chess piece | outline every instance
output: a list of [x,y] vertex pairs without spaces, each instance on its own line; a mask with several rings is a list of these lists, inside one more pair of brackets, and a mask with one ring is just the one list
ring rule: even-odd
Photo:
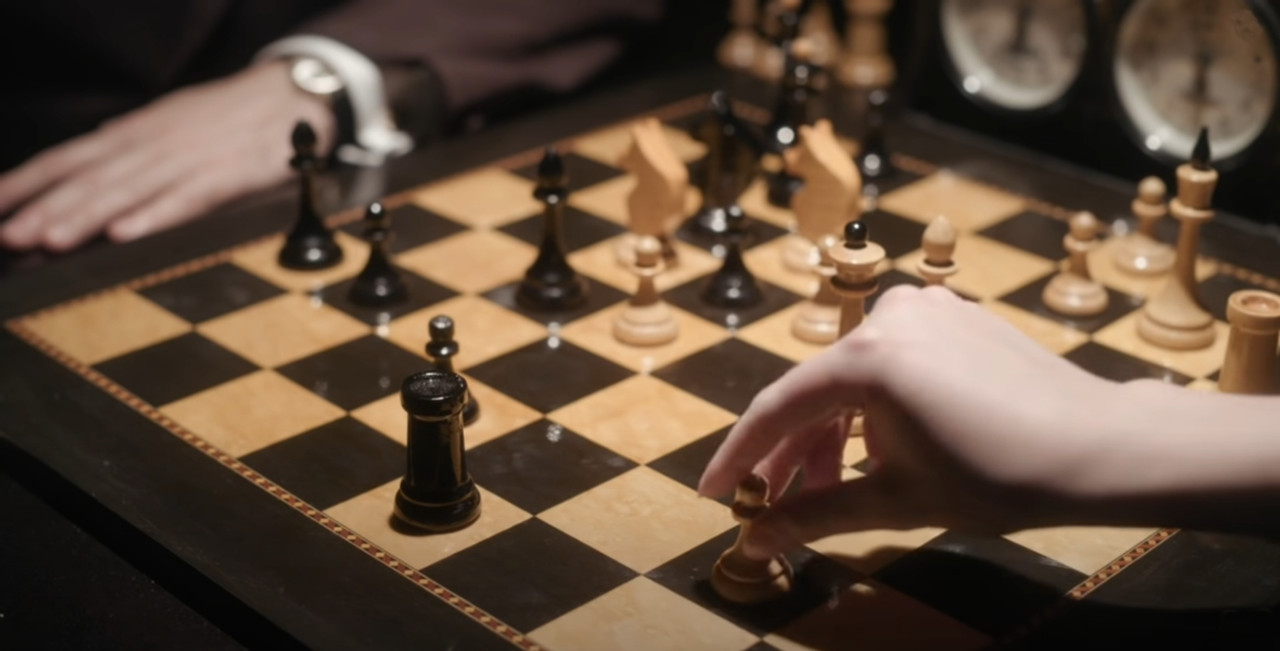
[[867,226],[861,222],[851,221],[845,226],[843,242],[830,241],[825,255],[833,262],[835,274],[830,280],[833,289],[841,300],[838,337],[843,337],[859,325],[865,317],[865,299],[877,291],[879,286],[875,270],[886,258],[886,251],[879,245],[869,241]]
[[880,184],[892,178],[896,171],[891,164],[884,140],[884,105],[887,101],[887,93],[881,92],[867,93],[867,111],[865,115],[863,132],[855,159],[856,165],[865,185],[864,191],[875,198],[881,194]]
[[653,236],[642,236],[636,240],[636,248],[632,270],[639,278],[637,291],[618,314],[614,322],[612,331],[617,341],[634,346],[656,346],[673,341],[678,334],[678,325],[673,312],[657,292],[654,278],[663,271],[660,243]]
[[697,239],[708,243],[717,241],[728,232],[730,217],[745,216],[737,200],[752,182],[758,168],[762,146],[754,133],[734,112],[728,96],[721,90],[711,94],[707,121],[702,126],[702,139],[707,146],[706,168],[702,186],[702,206],[684,225],[685,232]]
[[[786,70],[782,80],[780,94],[770,121],[765,128],[765,146],[769,152],[785,158],[786,152],[797,144],[799,128],[811,122],[810,107],[817,90],[817,68],[811,64],[812,46],[805,38],[797,38],[788,45]],[[767,197],[771,204],[784,208],[791,207],[791,198],[798,189],[800,181],[785,167],[770,178]]]
[[789,562],[781,555],[765,560],[757,560],[747,556],[742,549],[753,521],[767,509],[768,481],[758,475],[751,475],[737,486],[732,512],[734,519],[740,523],[739,534],[734,544],[719,557],[712,570],[710,583],[719,596],[732,603],[749,605],[768,602],[783,596],[791,591],[794,581],[794,572]]
[[1280,331],[1280,295],[1259,290],[1240,290],[1230,295],[1227,304],[1226,317],[1231,326],[1223,365],[1219,374],[1218,387],[1221,392],[1243,394],[1271,394],[1276,392],[1277,345]]
[[538,256],[526,273],[516,293],[517,303],[529,309],[547,311],[568,310],[582,305],[587,299],[587,283],[568,263],[563,240],[563,212],[568,193],[567,186],[568,180],[562,159],[554,147],[547,148],[538,168],[538,178],[534,196],[544,203],[544,225]]
[[746,237],[746,216],[739,211],[728,215],[727,231],[720,241],[725,252],[722,266],[709,278],[701,296],[704,302],[713,306],[726,309],[745,309],[760,303],[763,298],[762,292],[754,277],[746,266],[742,254],[742,243]]
[[343,253],[336,243],[332,232],[325,226],[316,207],[314,182],[320,163],[316,150],[317,137],[311,126],[306,121],[297,121],[292,134],[293,155],[289,165],[298,172],[300,197],[298,218],[278,255],[278,263],[285,268],[300,270],[317,270],[333,267],[342,261]]
[[[460,352],[460,347],[455,338],[455,325],[453,320],[444,314],[432,318],[428,325],[429,340],[425,347],[425,351],[430,359],[435,370],[447,373],[455,372],[453,358]],[[477,420],[480,410],[478,403],[468,388],[463,414],[464,425],[470,425]]]
[[946,279],[958,271],[958,266],[953,259],[957,236],[954,228],[946,216],[938,215],[923,232],[922,247],[925,255],[917,264],[917,271],[924,279],[927,286],[945,285]]
[[839,337],[842,314],[842,301],[840,295],[833,286],[832,279],[836,272],[834,262],[829,256],[827,251],[838,244],[838,238],[832,234],[820,238],[818,247],[819,259],[811,271],[817,278],[817,288],[813,296],[801,304],[793,319],[791,328],[793,336],[803,341],[821,345],[833,343]]
[[385,248],[390,238],[390,216],[379,202],[373,202],[366,208],[364,237],[370,243],[370,255],[364,268],[357,276],[350,288],[348,298],[354,304],[371,307],[389,306],[405,301],[408,297],[407,289],[398,272],[391,263]]
[[1070,230],[1063,240],[1069,256],[1068,267],[1053,277],[1043,290],[1042,299],[1046,307],[1056,312],[1069,316],[1093,316],[1106,310],[1109,297],[1104,287],[1092,278],[1088,266],[1088,252],[1095,247],[1098,228],[1097,219],[1090,212],[1078,212],[1070,218]]
[[1171,247],[1157,239],[1155,229],[1158,222],[1169,213],[1165,202],[1166,184],[1156,176],[1148,176],[1138,184],[1138,196],[1131,202],[1131,209],[1137,221],[1137,230],[1118,240],[1114,246],[1114,261],[1119,270],[1140,275],[1156,275],[1164,273],[1173,267],[1175,256]]
[[800,36],[808,40],[812,45],[813,50],[811,59],[814,65],[825,68],[831,66],[837,59],[840,53],[839,37],[834,26],[830,0],[812,0],[810,6],[801,19],[800,28]]
[[1144,340],[1161,347],[1178,350],[1202,349],[1212,345],[1215,338],[1214,318],[1201,304],[1196,291],[1195,266],[1201,226],[1213,217],[1211,199],[1219,174],[1212,168],[1207,129],[1202,129],[1189,162],[1177,168],[1178,195],[1170,202],[1170,212],[1180,223],[1174,272],[1159,292],[1144,304],[1138,323],[1138,333]]
[[663,256],[669,266],[677,264],[671,233],[682,218],[689,180],[688,169],[673,150],[657,118],[645,118],[633,124],[631,130],[632,144],[619,163],[636,177],[636,184],[627,199],[628,221],[628,232],[618,239],[616,252],[620,263],[627,267],[631,264],[637,237],[648,236],[657,238],[663,248]]
[[452,531],[468,526],[478,518],[480,513],[480,495],[466,468],[463,416],[467,393],[466,380],[457,374],[430,370],[411,375],[403,381],[401,392],[402,405],[408,414],[407,470],[395,497],[393,514],[396,519],[411,526],[434,533]]
[[893,6],[893,0],[845,0],[847,18],[846,43],[842,59],[836,69],[837,80],[844,85],[862,89],[874,89],[888,87],[893,83],[896,73],[894,64],[888,53],[886,31],[883,19]]
[[829,121],[821,120],[814,125],[800,127],[800,144],[788,153],[791,160],[789,165],[804,182],[794,199],[795,225],[780,249],[787,268],[809,274],[820,258],[815,243],[824,236],[839,233],[845,223],[858,219],[861,213],[861,179],[853,163],[839,144]]
[[769,0],[766,5],[766,12],[762,19],[765,24],[764,31],[772,38],[772,42],[763,44],[756,50],[757,58],[753,65],[753,69],[756,75],[768,81],[776,81],[782,77],[785,70],[787,49],[791,42],[798,37],[800,25],[800,11],[803,0]]
[[760,39],[755,29],[758,13],[758,0],[733,0],[729,16],[732,27],[730,32],[721,42],[717,49],[717,58],[722,65],[730,69],[745,70],[749,69],[759,56],[759,50],[769,46]]

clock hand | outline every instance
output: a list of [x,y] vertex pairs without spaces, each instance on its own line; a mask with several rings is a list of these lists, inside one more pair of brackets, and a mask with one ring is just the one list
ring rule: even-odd
[[1027,41],[1028,26],[1033,8],[1031,0],[1021,0],[1017,7],[1015,17],[1015,24],[1014,37],[1007,51],[1013,54],[1028,54]]

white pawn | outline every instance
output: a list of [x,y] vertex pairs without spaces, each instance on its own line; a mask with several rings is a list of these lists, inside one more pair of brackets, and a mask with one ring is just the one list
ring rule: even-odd
[[659,240],[652,236],[637,237],[633,263],[631,269],[639,278],[638,289],[615,319],[612,330],[615,338],[622,343],[635,346],[656,346],[674,341],[678,332],[678,325],[673,312],[656,291],[655,278],[663,270],[662,247]]
[[1109,297],[1104,287],[1092,279],[1088,266],[1087,254],[1097,243],[1098,222],[1095,216],[1088,212],[1078,212],[1070,218],[1070,232],[1063,240],[1069,255],[1068,268],[1054,276],[1044,289],[1042,296],[1044,304],[1051,310],[1069,316],[1093,316],[1106,310]]
[[1156,239],[1155,229],[1158,222],[1169,214],[1165,202],[1167,187],[1162,180],[1152,175],[1143,179],[1138,186],[1138,196],[1131,202],[1131,209],[1137,221],[1137,230],[1117,241],[1114,248],[1114,261],[1118,268],[1128,273],[1142,275],[1157,275],[1169,271],[1174,264],[1175,256],[1172,247]]

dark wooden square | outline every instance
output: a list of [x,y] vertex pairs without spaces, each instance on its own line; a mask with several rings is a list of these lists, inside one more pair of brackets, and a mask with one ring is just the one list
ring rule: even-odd
[[153,406],[160,406],[258,370],[256,365],[198,334],[193,332],[96,364],[96,369]]
[[794,365],[791,361],[736,339],[728,340],[655,371],[654,376],[734,413],[741,414],[759,391],[780,377]]
[[346,410],[352,410],[398,391],[405,377],[428,368],[428,362],[396,345],[374,335],[369,335],[291,363],[277,369],[284,376]]
[[284,290],[231,263],[224,263],[143,289],[139,293],[173,313],[193,323],[198,323],[224,315],[281,294]]
[[469,375],[508,396],[545,414],[631,376],[631,371],[619,365],[595,355],[567,341],[554,337],[546,340],[541,340],[468,369]]

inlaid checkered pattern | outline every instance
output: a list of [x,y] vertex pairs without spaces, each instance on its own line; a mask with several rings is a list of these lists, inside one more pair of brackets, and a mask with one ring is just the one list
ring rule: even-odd
[[[671,344],[645,349],[622,346],[609,334],[612,321],[636,282],[616,258],[631,177],[616,166],[627,142],[626,129],[611,126],[579,138],[565,153],[573,191],[566,223],[571,262],[591,284],[591,301],[568,314],[536,314],[514,304],[513,289],[536,253],[540,204],[532,199],[534,167],[477,169],[415,190],[394,211],[393,260],[405,276],[412,300],[387,312],[350,306],[344,293],[366,257],[354,222],[338,234],[347,259],[338,267],[311,275],[279,268],[273,260],[279,237],[252,244],[197,272],[102,293],[22,319],[20,326],[75,362],[102,374],[196,436],[239,460],[397,560],[391,567],[413,567],[497,620],[554,649],[977,649],[1010,633],[1152,534],[1150,529],[1051,529],[981,539],[933,529],[850,533],[815,542],[794,558],[799,580],[793,599],[765,608],[734,608],[711,593],[706,578],[715,559],[733,540],[735,526],[724,503],[699,499],[692,488],[706,463],[754,393],[821,348],[792,338],[790,321],[814,282],[780,263],[789,212],[767,204],[760,182],[741,201],[758,226],[744,259],[765,286],[766,303],[740,314],[703,306],[698,293],[719,263],[712,249],[677,240],[679,263],[657,283],[675,309],[681,335]],[[1111,290],[1111,307],[1101,316],[1075,321],[1044,309],[1039,294],[1062,261],[1063,222],[1035,211],[1023,197],[943,171],[888,182],[865,221],[892,258],[882,274],[882,287],[918,282],[919,238],[927,221],[945,212],[960,231],[953,288],[999,315],[1044,346],[1097,374],[1119,380],[1148,377],[1213,389],[1227,329],[1209,350],[1178,353],[1147,346],[1135,333],[1136,310],[1159,282],[1133,279],[1112,267],[1107,244],[1090,255],[1095,275]],[[404,415],[396,394],[403,376],[425,367],[426,323],[438,313],[454,317],[462,351],[455,361],[481,405],[481,419],[467,430],[469,465],[482,490],[483,514],[474,525],[455,533],[427,537],[402,531],[387,519],[404,461]],[[1241,284],[1209,264],[1197,269],[1207,296],[1218,303]],[[706,149],[680,127],[667,127],[681,160],[696,165]],[[846,453],[846,476],[857,476],[866,452],[854,438]]]

